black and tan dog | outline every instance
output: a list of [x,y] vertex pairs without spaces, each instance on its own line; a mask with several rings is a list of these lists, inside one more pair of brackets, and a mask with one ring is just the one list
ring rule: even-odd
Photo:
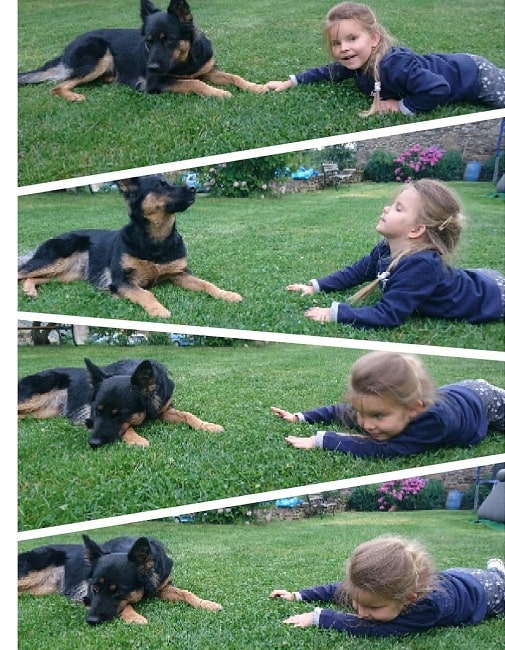
[[145,537],[136,538],[122,537],[110,540],[100,545],[91,540],[87,535],[83,535],[84,545],[76,544],[46,545],[18,554],[18,593],[28,593],[34,595],[61,594],[88,607],[87,622],[94,625],[120,617],[126,622],[146,624],[147,620],[132,607],[144,598],[155,597],[168,601],[182,601],[192,606],[210,610],[219,610],[223,607],[215,602],[201,599],[192,592],[175,587],[171,582],[173,561],[159,540]]
[[224,290],[192,274],[188,267],[186,247],[176,227],[176,213],[184,212],[195,201],[195,190],[189,187],[169,184],[164,175],[160,174],[117,181],[125,199],[131,222],[119,230],[86,229],[68,232],[45,241],[31,254],[18,259],[18,277],[21,281],[24,295],[37,297],[37,285],[52,281],[67,282],[85,279],[98,288],[108,290],[114,295],[126,298],[142,307],[152,316],[166,318],[170,317],[171,312],[157,300],[149,288],[167,282],[194,291],[203,291],[213,297],[230,302],[239,302],[243,298],[237,293]]
[[191,413],[177,410],[173,407],[172,398],[175,384],[162,364],[150,359],[143,360],[125,359],[103,367],[97,366],[85,358],[86,368],[56,368],[43,371],[22,378],[18,383],[18,417],[47,418],[61,416],[69,419],[76,424],[86,425],[90,432],[88,443],[94,448],[120,440],[132,445],[148,446],[150,442],[136,433],[134,428],[147,420],[159,420],[173,424],[183,423],[194,429],[215,433],[223,431],[223,427],[202,420]]
[[266,87],[248,81],[237,75],[224,72],[217,68],[211,42],[194,24],[190,8],[185,0],[171,0],[166,11],[159,10],[148,0],[140,0],[140,10],[142,25],[140,29],[99,29],[80,35],[67,46],[61,55],[47,62],[34,71],[18,73],[18,84],[23,85],[48,81],[60,82],[50,92],[70,101],[82,101],[86,97],[72,90],[77,86],[97,81],[124,84],[133,89],[153,93],[169,92],[194,93],[204,96],[231,97],[230,92],[210,86],[207,82],[222,85],[233,85],[242,90],[258,93],[265,92]]

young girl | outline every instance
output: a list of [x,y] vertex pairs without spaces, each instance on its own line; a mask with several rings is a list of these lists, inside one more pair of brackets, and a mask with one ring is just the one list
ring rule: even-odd
[[482,380],[465,380],[435,389],[431,378],[418,357],[387,351],[375,351],[361,357],[352,365],[345,403],[316,408],[308,411],[293,413],[277,407],[271,407],[274,414],[290,423],[300,422],[342,425],[352,430],[357,430],[359,434],[338,433],[334,431],[320,431],[309,437],[288,436],[284,439],[295,448],[304,449],[316,448],[347,453],[360,457],[392,457],[407,456],[429,450],[447,447],[464,447],[478,443],[486,436],[488,429],[505,430],[505,390]]
[[[344,290],[372,280],[366,287],[351,297],[350,304],[333,302],[331,308],[312,307],[305,312],[305,316],[316,321],[333,321],[363,328],[394,327],[401,324],[414,314],[447,319],[461,319],[473,324],[502,319],[505,312],[505,277],[497,271],[489,269],[459,269],[448,265],[448,259],[459,241],[464,220],[458,198],[444,183],[429,179],[422,179],[408,184],[400,191],[392,205],[384,207],[375,230],[384,237],[370,253],[353,264],[319,279],[310,280],[310,284],[290,284],[285,289],[300,292],[304,295]],[[382,291],[382,298],[373,306],[352,307],[352,303],[370,293],[378,285]]]
[[505,613],[505,564],[499,559],[490,559],[485,570],[470,568],[453,568],[436,573],[429,556],[417,542],[394,536],[373,539],[358,546],[352,554],[347,564],[346,576],[343,581],[293,592],[278,589],[271,592],[270,597],[293,601],[332,603],[345,606],[351,605],[356,614],[317,608],[310,612],[291,616],[283,622],[298,627],[307,627],[311,625],[343,631],[355,635],[384,637],[418,632],[440,627],[478,624],[485,619]]
[[497,108],[505,107],[505,69],[498,68],[482,57],[471,54],[450,54],[442,53],[419,55],[407,48],[394,46],[394,40],[377,21],[375,15],[367,5],[353,2],[344,2],[335,6],[328,12],[324,28],[325,40],[334,59],[333,63],[292,75],[285,81],[269,81],[266,85],[268,89],[280,91],[299,84],[327,81],[339,82],[352,78],[361,92],[374,97],[372,107],[365,115],[388,112],[400,112],[407,115],[430,111],[436,107],[456,102],[470,102]]

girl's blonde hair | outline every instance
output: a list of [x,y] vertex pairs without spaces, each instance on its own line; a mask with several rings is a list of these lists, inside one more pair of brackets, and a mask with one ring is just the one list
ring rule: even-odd
[[429,555],[418,542],[398,536],[382,536],[363,543],[356,548],[347,562],[346,574],[341,587],[352,600],[357,589],[379,595],[385,599],[403,602],[408,601],[410,596],[414,594],[419,597],[427,593],[433,588],[435,580],[435,566]]
[[[445,184],[437,180],[424,178],[410,183],[406,187],[413,187],[420,196],[420,208],[417,220],[415,225],[424,225],[426,228],[423,242],[410,249],[403,251],[392,259],[385,272],[390,274],[396,267],[401,259],[410,254],[423,250],[435,250],[446,264],[449,260],[451,255],[459,243],[464,226],[465,221],[460,202],[456,194]],[[350,297],[349,302],[353,303],[370,294],[377,286],[379,282],[378,278]],[[404,186],[398,194],[405,190]]]
[[419,358],[390,351],[375,351],[360,357],[351,368],[348,386],[346,394],[346,400],[351,401],[364,395],[372,395],[381,397],[390,403],[405,408],[409,408],[419,400],[426,407],[430,406],[435,401],[435,389],[432,378]]
[[380,37],[377,45],[374,49],[365,67],[364,72],[373,76],[375,85],[374,88],[374,97],[371,109],[361,115],[366,116],[378,112],[380,99],[380,79],[379,68],[381,60],[390,47],[395,44],[395,40],[383,26],[378,22],[374,13],[367,5],[361,3],[351,2],[343,2],[336,5],[329,10],[325,20],[323,33],[327,47],[331,50],[331,38],[330,34],[333,26],[341,20],[354,20],[360,24],[362,28],[370,34],[378,33]]

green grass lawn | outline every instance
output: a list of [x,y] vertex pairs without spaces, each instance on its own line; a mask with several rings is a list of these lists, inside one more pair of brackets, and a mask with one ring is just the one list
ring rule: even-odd
[[[109,647],[114,649],[171,647],[180,650],[295,648],[299,650],[321,650],[331,647],[353,649],[394,650],[412,648],[419,650],[494,650],[503,647],[503,617],[488,620],[476,626],[438,629],[397,639],[353,638],[342,633],[314,628],[298,629],[281,623],[288,615],[312,610],[316,604],[291,603],[267,598],[271,590],[281,588],[292,590],[342,579],[346,559],[359,543],[382,534],[398,534],[419,539],[434,557],[439,569],[461,566],[485,567],[488,558],[503,556],[503,531],[475,524],[469,511],[425,511],[413,513],[343,513],[321,518],[253,525],[216,525],[176,524],[164,521],[91,531],[90,536],[98,542],[120,535],[152,535],[164,542],[175,559],[174,584],[221,603],[223,611],[209,612],[154,600],[141,603],[135,608],[148,619],[148,626],[128,625],[119,620],[93,627],[86,625],[84,608],[56,595],[41,597],[23,596],[19,598],[19,649],[60,650],[93,650],[98,647]],[[20,551],[49,542],[80,542],[80,535],[73,534],[41,540],[21,543]]]
[[[169,285],[154,288],[155,296],[173,312],[167,323],[176,324],[347,338],[491,350],[503,350],[503,323],[497,322],[478,325],[427,318],[413,318],[396,329],[363,330],[336,323],[317,323],[304,317],[304,311],[312,305],[329,306],[334,298],[345,301],[354,291],[303,297],[284,288],[287,284],[319,277],[353,262],[370,251],[379,238],[374,228],[384,205],[389,203],[399,188],[396,184],[359,183],[339,189],[303,194],[287,194],[279,199],[215,199],[200,195],[194,206],[178,217],[178,229],[185,238],[190,266],[195,274],[223,288],[240,292],[244,302],[231,304]],[[123,199],[115,192],[98,194],[51,192],[20,197],[18,226],[19,251],[23,253],[33,249],[46,238],[74,228],[120,228],[127,220]],[[504,273],[503,245],[504,241],[503,201],[486,196],[492,189],[491,183],[456,182],[451,184],[461,197],[468,217],[468,228],[452,263],[466,267],[492,267]],[[98,291],[86,282],[67,284],[50,283],[40,287],[38,299],[26,298],[19,289],[18,310],[146,321],[151,319],[142,308],[125,300],[112,300],[108,293]]]
[[[87,445],[87,430],[61,418],[43,420],[25,419],[19,421],[18,440],[18,530],[27,530],[288,488],[496,454],[503,452],[503,435],[494,431],[475,447],[439,450],[399,459],[359,459],[345,454],[294,449],[284,441],[286,434],[312,435],[319,427],[305,424],[291,425],[275,417],[269,410],[272,405],[295,411],[339,401],[345,391],[349,368],[362,352],[350,349],[338,349],[289,344],[269,344],[260,346],[217,348],[204,347],[138,346],[133,348],[98,346],[19,347],[19,376],[56,366],[82,366],[84,356],[101,365],[126,357],[151,357],[166,365],[176,381],[174,405],[223,426],[225,432],[214,434],[192,430],[183,425],[171,426],[157,422],[147,423],[138,428],[139,433],[151,442],[148,448],[133,447],[120,442],[94,450]],[[440,385],[466,378],[484,377],[492,383],[503,385],[503,365],[497,362],[435,357],[423,357],[436,383]]]
[[[258,96],[232,89],[233,97],[225,101],[176,94],[148,96],[125,87],[96,84],[84,87],[86,102],[70,103],[49,95],[50,84],[21,87],[18,94],[18,179],[20,185],[25,185],[230,152],[355,132],[361,130],[410,123],[412,119],[399,115],[375,116],[364,121],[357,113],[369,107],[369,99],[359,93],[351,81],[336,87],[326,83]],[[269,0],[257,0],[252,4],[215,0],[211,2],[192,0],[191,5],[195,21],[212,40],[220,68],[260,83],[273,79],[285,79],[289,74],[327,63],[330,59],[322,44],[322,23],[331,3],[315,0],[308,6],[300,0],[277,0],[274,7]],[[501,0],[487,0],[485,9],[471,0],[413,3],[408,0],[383,0],[374,6],[380,22],[402,43],[421,53],[437,51],[468,51],[487,57],[498,65],[504,66]],[[66,44],[81,32],[103,27],[140,27],[138,0],[101,2],[93,0],[51,2],[47,0],[32,3],[21,0],[18,10],[18,70],[29,70],[60,54]],[[426,115],[416,116],[417,121],[471,113],[482,109],[465,103],[437,109]]]

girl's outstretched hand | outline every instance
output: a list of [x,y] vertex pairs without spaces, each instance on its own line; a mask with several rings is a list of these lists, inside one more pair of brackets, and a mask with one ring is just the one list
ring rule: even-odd
[[285,420],[286,421],[291,423],[295,423],[298,422],[298,417],[294,414],[288,411],[272,406],[271,411],[278,417]]
[[285,590],[275,590],[270,593],[269,597],[272,598],[280,598],[289,601],[294,601],[295,599],[295,594],[292,592]]
[[296,291],[301,292],[302,295],[310,295],[314,293],[314,286],[310,285],[295,283],[296,284],[291,284],[286,286],[286,290],[291,291]]
[[282,622],[293,625],[295,627],[308,627],[312,625],[312,621],[313,617],[312,612],[305,612],[307,613],[293,615],[289,617]]
[[315,448],[316,436],[305,437],[293,436],[288,436],[284,439],[294,447],[298,449],[311,449]]
[[287,89],[291,87],[293,85],[290,79],[283,81],[279,81],[273,80],[266,83],[265,86],[268,90],[282,91]]
[[306,317],[319,322],[330,322],[331,310],[332,309],[328,308],[316,307],[316,306],[310,308],[303,313]]

